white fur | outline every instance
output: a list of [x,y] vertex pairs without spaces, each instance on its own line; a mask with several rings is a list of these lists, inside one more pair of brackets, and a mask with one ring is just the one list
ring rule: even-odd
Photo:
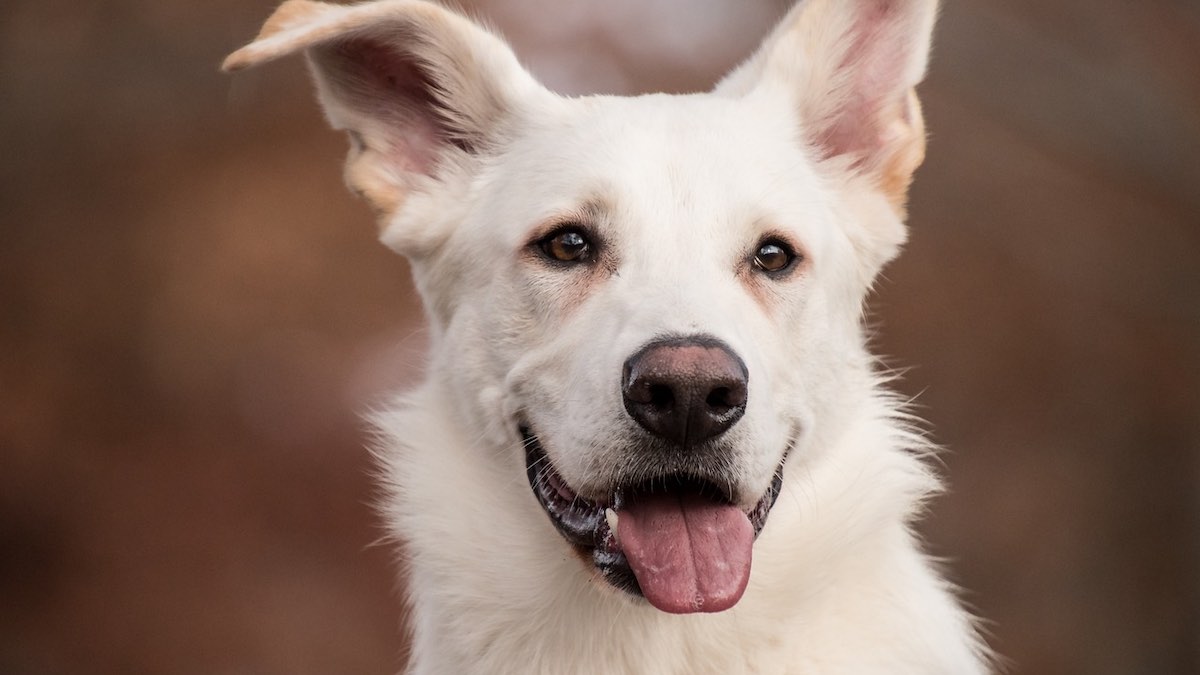
[[[432,354],[425,382],[374,417],[387,496],[383,508],[389,530],[402,545],[412,610],[412,675],[517,674],[984,673],[986,657],[969,618],[919,547],[909,525],[939,483],[920,457],[927,450],[874,371],[861,324],[862,305],[874,276],[903,243],[903,192],[924,148],[920,114],[910,90],[923,75],[935,8],[933,0],[810,0],[792,11],[759,52],[708,95],[561,98],[536,85],[500,40],[462,18],[418,0],[395,0],[344,7],[294,0],[284,5],[257,42],[230,57],[231,69],[307,49],[330,120],[356,135],[347,178],[381,212],[384,242],[409,257],[432,324]],[[621,466],[638,462],[618,385],[623,362],[642,345],[665,334],[715,335],[741,356],[750,374],[748,410],[730,431],[730,485],[749,508],[766,489],[788,445],[782,492],[755,547],[749,587],[736,607],[715,615],[668,615],[610,588],[561,539],[529,489],[518,424],[532,425],[559,473],[579,494],[603,494]],[[529,242],[558,222],[586,222],[605,240],[605,270],[587,272],[550,267],[529,254]],[[748,261],[768,233],[798,241],[805,267],[785,280],[766,279]]]

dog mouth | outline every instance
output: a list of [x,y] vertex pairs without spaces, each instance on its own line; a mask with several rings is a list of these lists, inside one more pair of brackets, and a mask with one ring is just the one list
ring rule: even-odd
[[781,490],[782,462],[766,492],[748,512],[735,505],[729,493],[708,479],[682,474],[661,475],[639,483],[618,485],[607,498],[586,499],[574,491],[554,468],[538,439],[527,427],[520,427],[526,453],[527,475],[533,492],[561,536],[591,562],[607,583],[632,595],[643,597],[659,610],[676,614],[725,611],[739,601],[749,580],[752,546]]

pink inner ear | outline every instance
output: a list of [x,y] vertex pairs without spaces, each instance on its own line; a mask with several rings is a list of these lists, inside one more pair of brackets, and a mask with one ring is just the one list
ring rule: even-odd
[[358,68],[363,75],[385,95],[401,98],[414,107],[432,108],[437,103],[432,94],[433,83],[426,73],[416,64],[415,57],[401,53],[380,43],[368,40],[352,40],[341,44],[338,48],[338,54]]
[[826,150],[825,156],[856,155],[856,164],[868,160],[882,149],[887,140],[886,124],[882,117],[891,107],[903,112],[903,106],[895,107],[903,101],[906,88],[901,81],[909,54],[909,45],[899,28],[902,21],[897,0],[884,0],[865,4],[848,33],[852,40],[838,69],[846,78],[847,97],[817,144]]
[[429,175],[435,170],[439,154],[448,142],[458,144],[435,95],[436,84],[420,65],[417,57],[373,40],[351,39],[338,44],[333,54],[340,77],[340,88],[347,102],[358,112],[374,120],[383,128],[389,158],[403,168]]

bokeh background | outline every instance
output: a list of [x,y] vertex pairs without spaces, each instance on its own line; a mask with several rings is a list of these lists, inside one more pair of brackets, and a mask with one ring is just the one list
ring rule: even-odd
[[[215,69],[225,53],[253,37],[274,0],[109,0],[6,0],[0,7],[0,675],[394,673],[405,658],[397,584],[370,503],[374,496],[360,411],[420,373],[424,333],[404,262],[376,243],[372,217],[341,186],[344,140],[324,127],[298,59],[228,78]],[[879,344],[945,445],[950,490],[921,528],[990,625],[993,643],[1019,674],[1168,675],[1200,672],[1200,7],[1194,0],[947,0],[924,99],[932,140],[911,199],[912,244],[888,270],[872,306]],[[785,7],[784,0],[482,0],[473,6],[513,40],[522,59],[551,86],[568,93],[702,90],[749,51]]]

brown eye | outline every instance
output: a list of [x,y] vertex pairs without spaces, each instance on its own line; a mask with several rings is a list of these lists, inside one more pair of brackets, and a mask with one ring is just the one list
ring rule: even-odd
[[796,258],[795,253],[784,243],[774,240],[770,240],[763,243],[759,248],[754,257],[754,264],[760,269],[768,273],[775,273],[783,271],[789,268]]
[[581,231],[572,228],[556,231],[538,243],[545,255],[554,260],[562,262],[573,263],[585,262],[591,258],[592,250],[591,244]]

